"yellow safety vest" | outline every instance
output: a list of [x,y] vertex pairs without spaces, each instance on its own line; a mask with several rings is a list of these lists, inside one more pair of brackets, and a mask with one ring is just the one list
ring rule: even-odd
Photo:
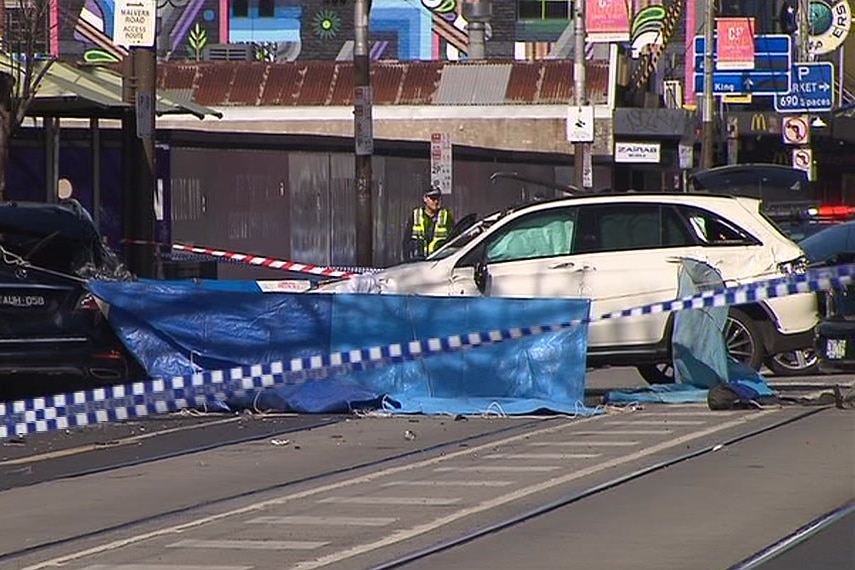
[[429,255],[438,249],[448,238],[452,229],[453,221],[450,211],[444,208],[439,210],[437,214],[435,225],[432,218],[423,208],[416,208],[413,213],[412,240],[419,240],[424,248],[422,252],[425,256]]

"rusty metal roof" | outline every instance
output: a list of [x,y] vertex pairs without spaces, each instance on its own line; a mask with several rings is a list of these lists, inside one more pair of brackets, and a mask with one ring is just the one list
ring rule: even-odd
[[512,65],[508,63],[501,64],[466,64],[462,65],[454,64],[448,64],[443,67],[439,85],[433,99],[433,103],[449,105],[489,105],[504,104],[509,77],[511,73]]
[[[573,63],[567,60],[543,60],[539,61],[429,62],[372,62],[372,84],[375,104],[404,105],[449,104],[473,105],[532,104],[556,104],[571,103],[573,99]],[[352,105],[353,67],[352,62],[297,62],[285,63],[235,62],[163,63],[159,65],[158,85],[169,90],[193,90],[195,102],[209,106],[257,106]],[[607,63],[589,62],[587,68],[588,101],[595,104],[605,104],[607,97],[609,73]]]

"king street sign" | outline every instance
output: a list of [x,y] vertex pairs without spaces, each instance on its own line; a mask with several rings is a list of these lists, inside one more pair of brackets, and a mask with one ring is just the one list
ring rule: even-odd
[[817,63],[805,63],[795,64],[792,69],[792,81],[790,90],[787,94],[775,95],[774,106],[777,112],[786,113],[827,112],[832,111],[834,95],[834,65],[830,62],[819,62]]

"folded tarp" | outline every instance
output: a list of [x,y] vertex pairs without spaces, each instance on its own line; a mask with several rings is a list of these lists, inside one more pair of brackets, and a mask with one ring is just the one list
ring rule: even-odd
[[296,358],[467,333],[578,321],[573,327],[482,347],[315,380],[307,384],[293,384],[227,402],[231,407],[252,406],[283,411],[327,413],[375,406],[404,413],[484,413],[499,406],[505,413],[526,414],[542,411],[577,414],[594,412],[583,407],[589,301],[584,299],[525,299],[347,294],[261,293],[254,284],[195,281],[145,281],[126,283],[93,281],[89,289],[109,306],[105,314],[121,339],[152,377],[166,377],[196,372],[291,360]]

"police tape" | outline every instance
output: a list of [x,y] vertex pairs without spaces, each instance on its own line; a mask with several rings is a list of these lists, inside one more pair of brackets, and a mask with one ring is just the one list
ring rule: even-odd
[[174,251],[243,264],[279,270],[316,275],[324,277],[337,278],[349,278],[361,273],[377,270],[366,268],[335,268],[303,263],[244,253],[178,243],[171,244],[141,240],[135,240],[125,239],[122,243],[134,245],[148,245],[169,248]]
[[671,301],[607,313],[596,318],[570,321],[561,323],[502,329],[432,338],[292,359],[288,361],[201,372],[186,375],[0,404],[0,438],[65,429],[74,427],[143,417],[226,400],[252,390],[319,380],[338,375],[426,358],[572,328],[592,320],[613,319],[691,309],[726,306],[796,294],[843,288],[854,281],[855,265],[844,265],[771,280],[704,292]]

